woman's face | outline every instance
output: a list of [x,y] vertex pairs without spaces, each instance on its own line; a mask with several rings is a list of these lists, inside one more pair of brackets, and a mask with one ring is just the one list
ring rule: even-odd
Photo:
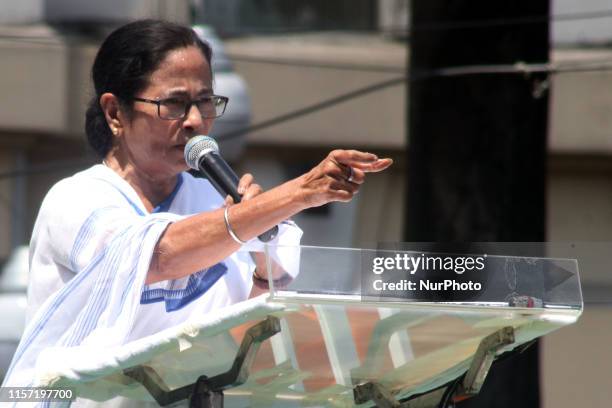
[[[133,112],[128,120],[123,121],[123,134],[119,141],[119,154],[132,165],[154,179],[173,176],[187,169],[183,154],[185,145],[190,138],[199,134],[208,134],[212,127],[214,119],[203,119],[196,105],[192,105],[186,117],[182,119],[164,120],[159,117],[157,105],[145,102],[133,101]],[[139,98],[158,100],[177,98],[189,101],[213,94],[211,72],[209,65],[199,48],[194,46],[172,50],[150,77],[148,86],[135,96]]]

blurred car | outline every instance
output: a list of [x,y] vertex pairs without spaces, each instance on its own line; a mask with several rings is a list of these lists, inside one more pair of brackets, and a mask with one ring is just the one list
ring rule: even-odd
[[0,312],[3,316],[0,320],[0,381],[4,378],[25,326],[25,318],[27,302],[27,288],[29,257],[29,251],[28,246],[22,246],[15,249],[3,267],[0,274]]
[[248,127],[251,122],[251,102],[246,83],[239,75],[234,72],[232,64],[226,53],[222,42],[211,26],[197,25],[192,27],[200,38],[209,43],[213,51],[212,63],[213,77],[213,86],[215,94],[229,97],[229,101],[224,115],[216,120],[210,135],[218,142],[221,154],[229,162],[236,161],[244,151],[246,140],[245,135],[231,136],[231,132]]

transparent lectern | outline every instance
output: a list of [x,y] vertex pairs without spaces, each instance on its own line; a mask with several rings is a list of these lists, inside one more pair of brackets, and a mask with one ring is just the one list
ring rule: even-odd
[[[408,407],[438,407],[478,394],[493,360],[505,354],[520,351],[541,336],[576,321],[582,312],[583,305],[576,259],[566,259],[484,256],[486,267],[460,271],[450,269],[442,277],[423,268],[404,271],[404,278],[392,288],[384,286],[386,272],[374,268],[380,258],[426,258],[425,254],[411,252],[302,246],[284,248],[299,264],[299,274],[286,286],[279,288],[271,278],[269,294],[230,306],[212,315],[201,316],[152,336],[135,341],[116,349],[99,351],[97,365],[89,355],[86,365],[76,349],[66,351],[45,378],[44,386],[71,388],[81,397],[102,401],[119,395],[164,406],[181,404],[196,407],[347,407],[353,406]],[[268,273],[272,270],[272,260],[268,259]]]

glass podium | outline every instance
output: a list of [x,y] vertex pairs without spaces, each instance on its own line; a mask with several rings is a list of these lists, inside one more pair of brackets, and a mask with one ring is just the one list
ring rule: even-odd
[[[118,395],[162,405],[249,407],[349,407],[354,406],[435,407],[470,397],[478,393],[494,360],[502,355],[522,350],[538,338],[577,320],[583,308],[577,261],[572,259],[498,256],[484,254],[464,255],[393,250],[302,247],[275,248],[275,256],[267,256],[270,293],[221,310],[213,316],[203,316],[161,333],[103,353],[102,357],[114,362],[107,370],[88,371],[87,366],[79,366],[78,349],[66,352],[65,367],[55,367],[56,375],[43,386],[70,388],[79,396],[101,401]],[[279,253],[294,260],[293,280],[275,280],[275,258]]]

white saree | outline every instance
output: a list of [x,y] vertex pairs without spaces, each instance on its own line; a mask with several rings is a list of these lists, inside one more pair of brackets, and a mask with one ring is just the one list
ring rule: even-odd
[[[135,191],[125,180],[104,165],[96,165],[56,184],[44,199],[34,229],[31,244],[27,326],[2,386],[35,386],[40,382],[36,368],[40,354],[57,347],[93,346],[101,348],[116,346],[153,334],[187,320],[191,316],[200,315],[246,299],[251,289],[254,264],[247,251],[263,251],[263,245],[256,239],[249,242],[243,248],[218,264],[181,279],[145,285],[145,279],[154,247],[168,224],[193,214],[218,208],[223,205],[223,199],[206,180],[195,178],[183,172],[175,191],[151,213],[147,212]],[[279,226],[279,235],[271,244],[298,245],[303,231],[288,220]],[[272,254],[285,270],[295,276],[299,263],[299,254],[277,248]]]

